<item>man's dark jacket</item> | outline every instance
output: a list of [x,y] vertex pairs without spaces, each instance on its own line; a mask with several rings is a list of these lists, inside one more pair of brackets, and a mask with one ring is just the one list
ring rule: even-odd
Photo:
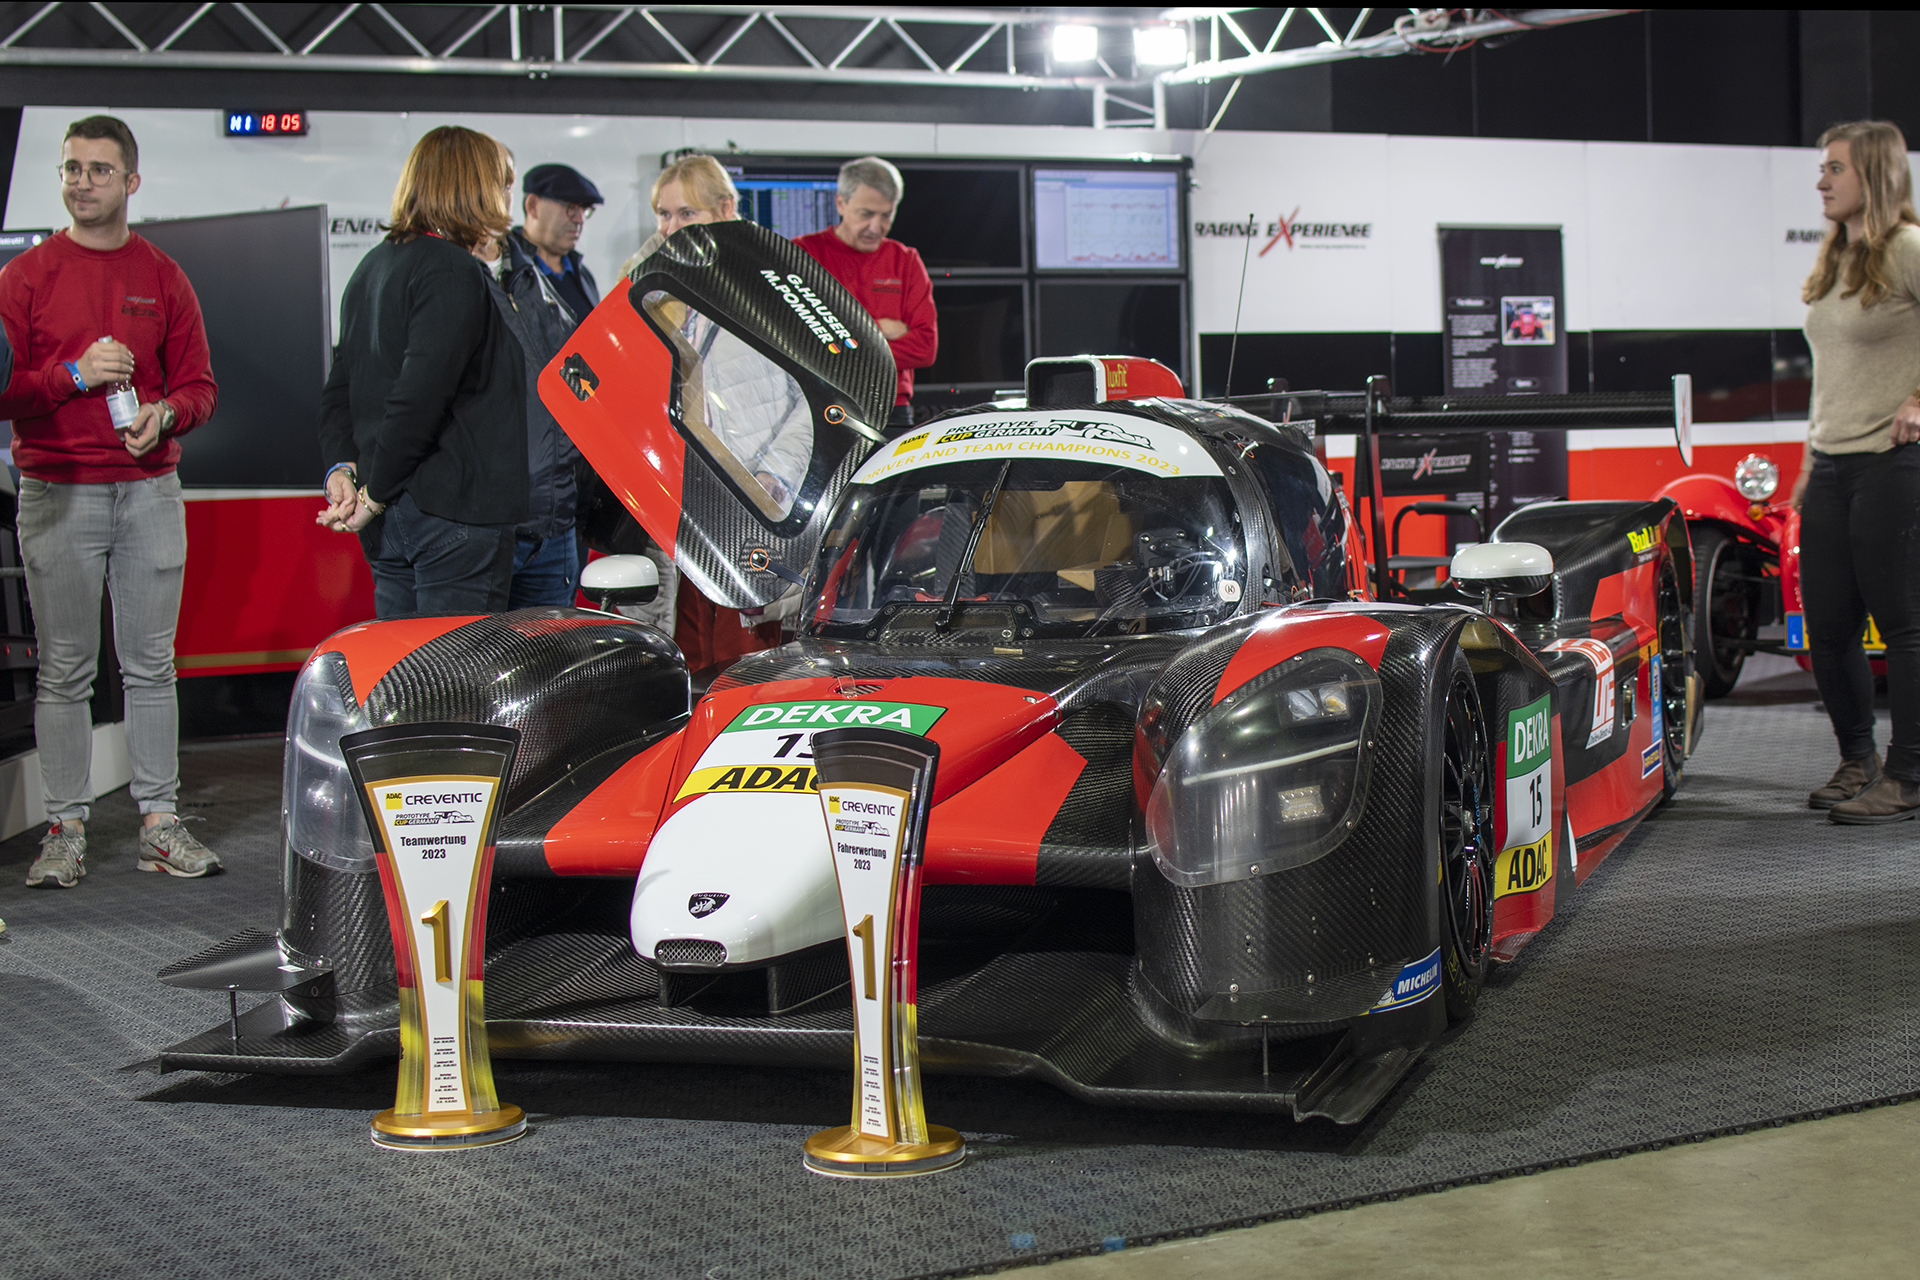
[[[401,244],[383,240],[367,253],[347,285],[342,304],[342,331],[322,398],[319,433],[325,465],[351,461],[373,500],[389,505],[408,492],[422,511],[455,522],[482,525],[519,524],[528,515],[526,376],[521,349],[490,301],[486,269],[466,250],[439,237],[420,236]],[[378,550],[376,526],[362,536]]]
[[[577,511],[575,465],[581,455],[537,395],[538,374],[557,354],[585,315],[575,315],[550,284],[543,288],[542,272],[534,257],[535,250],[517,227],[507,238],[507,253],[500,265],[500,278],[488,273],[493,300],[501,316],[517,338],[525,357],[527,450],[530,471],[529,514],[516,531],[522,537],[542,539],[560,536],[573,529]],[[576,251],[567,255],[589,299],[597,306],[600,296],[596,283]]]

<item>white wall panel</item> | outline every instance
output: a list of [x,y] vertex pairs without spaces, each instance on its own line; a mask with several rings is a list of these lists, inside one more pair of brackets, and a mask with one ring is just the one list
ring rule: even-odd
[[1800,298],[1801,289],[1818,256],[1819,242],[1790,239],[1790,233],[1820,232],[1823,236],[1828,226],[1815,185],[1821,154],[1813,148],[1773,150],[1770,154],[1771,198],[1770,202],[1772,326],[1779,328],[1800,328],[1804,321],[1805,307]]
[[[1207,223],[1258,222],[1255,237],[1196,236],[1193,240],[1196,329],[1207,333],[1232,330],[1245,266],[1243,331],[1382,331],[1391,327],[1392,301],[1390,140],[1383,135],[1219,133],[1212,136],[1196,163],[1192,219]],[[1292,245],[1274,237],[1273,225],[1282,217],[1302,223],[1364,224],[1372,231],[1365,237],[1295,237]]]
[[1578,144],[1526,140],[1392,137],[1388,148],[1393,301],[1390,328],[1397,332],[1439,332],[1442,326],[1437,228],[1441,224],[1561,226],[1566,290],[1560,324],[1565,328],[1587,329],[1590,294],[1587,252],[1587,175],[1583,148]]
[[1594,329],[1698,329],[1771,327],[1775,311],[1772,258],[1772,168],[1766,148],[1586,143],[1587,150],[1591,310],[1573,326]]

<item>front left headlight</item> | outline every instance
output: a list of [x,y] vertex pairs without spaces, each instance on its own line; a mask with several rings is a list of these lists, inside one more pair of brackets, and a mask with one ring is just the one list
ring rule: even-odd
[[1776,492],[1779,480],[1779,469],[1771,459],[1763,455],[1750,454],[1737,464],[1734,473],[1734,482],[1740,493],[1751,502],[1765,502]]
[[283,778],[283,817],[286,840],[298,854],[322,865],[349,872],[367,872],[376,865],[371,838],[338,742],[342,735],[369,727],[363,712],[353,699],[353,687],[345,658],[335,651],[313,657],[297,679],[290,712]]
[[1174,745],[1151,792],[1146,814],[1146,835],[1155,863],[1170,882],[1189,888],[1240,880],[1301,866],[1325,855],[1344,838],[1364,806],[1372,766],[1374,737],[1382,703],[1379,677],[1363,660],[1343,649],[1319,648],[1294,657],[1242,686],[1194,721]]

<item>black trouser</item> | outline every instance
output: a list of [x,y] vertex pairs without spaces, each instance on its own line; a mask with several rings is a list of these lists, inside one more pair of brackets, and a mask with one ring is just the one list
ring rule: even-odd
[[1802,503],[1800,575],[1813,670],[1844,759],[1858,759],[1874,751],[1873,685],[1870,669],[1861,647],[1869,612],[1885,640],[1892,732],[1884,770],[1897,779],[1920,782],[1920,442],[1879,453],[1832,456],[1810,451],[1812,470]]

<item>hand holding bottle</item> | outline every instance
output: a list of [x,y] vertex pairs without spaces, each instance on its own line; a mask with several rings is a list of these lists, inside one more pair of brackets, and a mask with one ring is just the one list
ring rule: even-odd
[[82,379],[91,390],[105,383],[131,379],[134,369],[134,356],[131,349],[108,336],[100,338],[79,357],[76,363]]

